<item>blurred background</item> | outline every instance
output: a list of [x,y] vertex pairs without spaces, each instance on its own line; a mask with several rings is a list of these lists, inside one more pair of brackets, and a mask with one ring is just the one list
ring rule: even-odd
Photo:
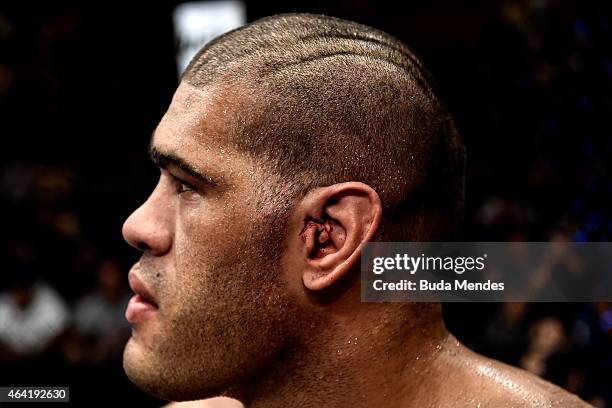
[[[231,1],[192,3],[173,2],[72,4],[53,1],[38,5],[4,1],[0,7],[0,138],[3,153],[0,160],[1,250],[4,261],[0,281],[0,385],[70,385],[73,405],[85,405],[89,401],[134,403],[140,406],[160,406],[162,402],[144,394],[131,384],[121,369],[121,353],[131,330],[123,316],[128,297],[127,269],[139,257],[121,238],[122,221],[145,199],[154,186],[159,172],[149,162],[147,148],[150,135],[170,102],[180,71],[193,51],[214,36],[249,21],[280,12],[314,12],[350,19],[387,31],[414,48],[436,78],[466,142],[468,157],[466,241],[608,241],[612,231],[610,212],[611,181],[608,172],[612,141],[612,2],[606,1],[516,0],[414,0],[399,6],[390,2],[357,0],[313,1],[276,0],[263,3]],[[598,407],[612,407],[612,308],[611,304],[446,304],[446,323],[458,338],[477,351],[533,372],[565,388]]]

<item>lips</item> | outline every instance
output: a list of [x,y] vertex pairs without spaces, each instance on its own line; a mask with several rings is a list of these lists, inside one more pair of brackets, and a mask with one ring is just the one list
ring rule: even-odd
[[129,287],[135,292],[135,296],[131,298],[126,309],[125,314],[126,320],[133,324],[142,322],[156,315],[158,311],[158,305],[151,291],[139,275],[140,267],[137,263],[130,271],[128,275]]
[[157,308],[158,306],[156,301],[150,290],[139,275],[137,271],[141,270],[139,267],[135,267],[130,270],[128,276],[129,286],[135,294],[140,296],[142,300],[153,305]]

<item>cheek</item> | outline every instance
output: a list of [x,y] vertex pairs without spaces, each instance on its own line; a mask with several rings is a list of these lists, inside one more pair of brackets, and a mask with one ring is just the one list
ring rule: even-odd
[[248,209],[232,203],[230,198],[223,200],[210,198],[205,198],[197,205],[179,205],[177,215],[174,246],[177,266],[184,261],[211,263],[218,259],[231,258],[239,245],[248,233],[248,224],[244,225],[245,220],[253,218],[253,214],[249,214]]
[[189,292],[202,294],[214,290],[214,286],[218,285],[222,279],[231,278],[224,273],[225,277],[218,274],[222,270],[230,270],[244,263],[244,249],[251,246],[248,241],[252,239],[251,225],[245,221],[253,219],[253,215],[248,213],[247,209],[236,204],[227,204],[219,200],[203,199],[198,205],[180,206],[177,212],[176,226],[174,238],[174,260],[173,271],[174,291],[179,298]]

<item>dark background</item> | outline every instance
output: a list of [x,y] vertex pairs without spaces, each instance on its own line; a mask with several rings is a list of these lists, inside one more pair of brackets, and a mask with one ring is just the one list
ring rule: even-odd
[[[172,11],[178,2],[150,2],[143,4],[85,2],[81,5],[52,2],[41,4],[0,5],[0,129],[2,152],[0,167],[3,266],[0,293],[9,296],[16,287],[27,290],[35,282],[45,281],[72,311],[87,294],[104,293],[116,301],[127,289],[127,269],[139,256],[124,243],[120,232],[123,221],[146,197],[156,183],[157,171],[148,161],[147,146],[151,133],[167,107],[177,83]],[[402,6],[382,1],[280,1],[247,3],[248,21],[279,12],[315,12],[354,20],[390,32],[415,49],[433,74],[465,140],[468,154],[466,240],[479,241],[608,241],[612,231],[609,207],[612,187],[608,171],[612,137],[612,3],[604,1],[514,1],[410,1]],[[445,311],[449,329],[473,349],[539,374],[598,406],[612,406],[612,307],[608,304],[447,304]],[[120,346],[100,352],[93,339],[70,326],[37,352],[19,354],[0,346],[0,385],[70,385],[73,405],[85,405],[90,400],[154,405],[162,403],[138,391],[122,373]],[[121,276],[120,284],[101,284],[105,277]]]

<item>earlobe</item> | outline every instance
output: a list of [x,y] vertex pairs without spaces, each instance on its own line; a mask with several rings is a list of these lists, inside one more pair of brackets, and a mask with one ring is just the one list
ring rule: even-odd
[[357,182],[348,182],[318,189],[305,199],[303,227],[300,233],[302,244],[301,256],[303,261],[302,281],[309,290],[317,291],[328,287],[350,272],[360,259],[362,246],[371,239],[379,225],[382,215],[382,206],[378,194],[368,185]]

